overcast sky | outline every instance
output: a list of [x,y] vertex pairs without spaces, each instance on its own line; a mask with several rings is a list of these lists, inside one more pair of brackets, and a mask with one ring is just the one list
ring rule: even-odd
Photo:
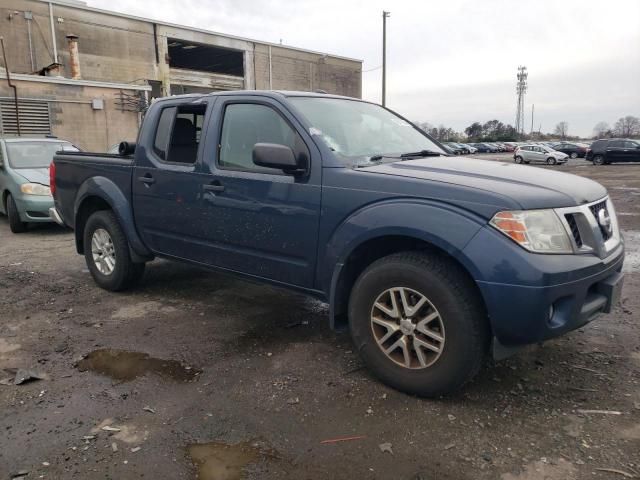
[[443,124],[460,131],[474,121],[482,122],[496,118],[506,123],[514,124],[516,71],[519,64],[528,66],[529,90],[526,99],[526,130],[531,129],[531,105],[535,104],[535,130],[551,131],[559,121],[568,121],[570,134],[591,135],[594,125],[601,120],[612,124],[623,115],[640,115],[640,0],[462,0],[430,1],[329,0],[317,1],[295,0],[161,0],[133,2],[129,0],[87,0],[92,6],[259,40],[275,42],[364,60],[363,98],[379,102],[381,92],[381,40],[381,11],[391,10],[387,28],[388,42],[387,105],[412,120]]

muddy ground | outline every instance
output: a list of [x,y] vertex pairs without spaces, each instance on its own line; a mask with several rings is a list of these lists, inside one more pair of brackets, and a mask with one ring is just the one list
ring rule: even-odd
[[[601,181],[613,197],[628,246],[627,274],[621,307],[584,328],[497,364],[488,364],[474,382],[455,397],[428,401],[401,394],[380,384],[362,368],[347,335],[329,331],[326,305],[280,290],[165,261],[150,263],[142,285],[133,292],[112,294],[94,286],[82,258],[74,253],[72,234],[53,225],[37,227],[22,235],[11,235],[5,217],[0,217],[0,370],[29,369],[47,378],[19,385],[0,385],[0,479],[26,473],[26,478],[101,479],[236,479],[504,479],[609,479],[640,477],[640,165],[591,166],[579,160],[557,168]],[[582,410],[604,410],[608,413],[586,413]],[[348,436],[350,441],[325,442]]]

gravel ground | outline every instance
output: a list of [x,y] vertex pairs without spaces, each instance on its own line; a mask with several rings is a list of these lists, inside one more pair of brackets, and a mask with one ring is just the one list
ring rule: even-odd
[[[496,364],[489,363],[471,385],[453,398],[426,401],[396,392],[375,381],[362,367],[346,334],[336,334],[328,329],[327,306],[295,294],[164,261],[150,263],[142,286],[131,292],[115,294],[99,290],[91,280],[82,258],[74,253],[72,233],[49,224],[20,235],[11,234],[4,216],[0,220],[0,382],[16,368],[26,368],[46,378],[19,385],[0,385],[0,479],[27,472],[27,478],[127,479],[131,478],[272,479],[550,479],[555,480],[640,478],[640,208],[640,164],[594,167],[580,159],[565,166],[549,167],[589,177],[606,185],[615,203],[627,243],[626,277],[622,306],[584,328]],[[481,158],[511,160],[508,154]],[[602,410],[606,413],[587,413],[583,410]],[[352,437],[339,443],[325,441]]]

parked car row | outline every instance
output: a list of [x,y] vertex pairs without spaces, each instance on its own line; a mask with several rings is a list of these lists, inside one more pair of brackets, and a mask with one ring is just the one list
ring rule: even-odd
[[557,164],[566,163],[567,159],[584,158],[596,165],[608,164],[616,162],[640,162],[640,141],[631,139],[619,139],[615,138],[595,140],[591,145],[579,142],[560,141],[522,142],[489,142],[471,143],[445,142],[444,145],[450,154],[461,155],[480,153],[491,153],[514,152],[513,159],[518,163],[542,162],[549,164]]
[[448,142],[444,142],[444,146],[450,150],[450,153],[458,155],[463,154],[486,153],[493,153],[510,152],[514,151],[516,146],[515,142],[496,142],[470,143]]

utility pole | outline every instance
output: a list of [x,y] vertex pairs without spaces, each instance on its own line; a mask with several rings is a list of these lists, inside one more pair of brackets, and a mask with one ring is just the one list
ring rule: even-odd
[[382,15],[383,21],[383,35],[382,58],[382,106],[384,107],[386,104],[386,19],[390,16],[390,12],[384,11]]
[[519,66],[518,68],[516,89],[517,95],[517,104],[515,126],[517,133],[524,135],[525,124],[524,99],[527,88],[527,79],[528,75],[526,66]]
[[533,134],[534,124],[534,114],[535,104],[532,104],[531,122],[531,134]]

